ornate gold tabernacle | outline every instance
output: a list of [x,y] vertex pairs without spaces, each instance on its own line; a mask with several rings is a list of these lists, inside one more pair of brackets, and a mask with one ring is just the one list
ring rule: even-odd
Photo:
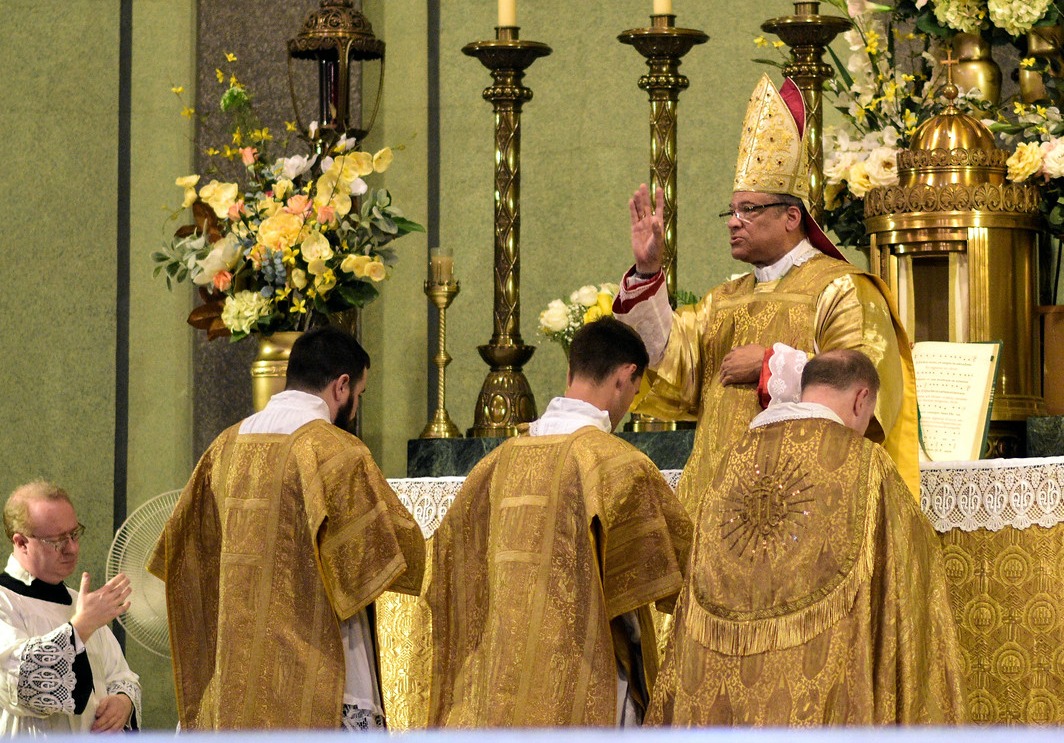
[[997,147],[991,132],[980,121],[959,111],[952,103],[958,92],[951,80],[943,91],[951,103],[943,113],[926,121],[915,132],[909,149],[898,153],[899,185],[869,190],[865,202],[865,224],[871,240],[870,269],[889,283],[897,298],[901,317],[912,341],[931,340],[961,342],[1002,340],[1003,348],[993,406],[989,456],[1023,456],[1024,421],[1030,416],[1044,414],[1035,310],[1037,302],[1037,246],[1042,227],[1037,186],[1031,183],[1013,183],[1006,181],[1007,152]]

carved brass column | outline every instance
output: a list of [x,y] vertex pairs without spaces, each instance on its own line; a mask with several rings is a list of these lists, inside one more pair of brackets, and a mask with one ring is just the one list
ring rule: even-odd
[[675,28],[675,15],[651,15],[651,27],[627,30],[618,36],[619,41],[633,46],[645,58],[649,71],[638,80],[638,87],[648,92],[650,101],[650,186],[663,190],[664,200],[663,218],[664,226],[662,261],[669,297],[673,300],[676,292],[677,222],[676,209],[677,145],[676,140],[677,118],[676,111],[680,92],[689,86],[689,79],[678,72],[682,57],[695,45],[705,43],[709,37],[701,31],[693,29]]
[[783,73],[793,80],[802,93],[807,111],[804,139],[809,143],[811,160],[810,175],[810,213],[819,223],[822,218],[824,200],[823,147],[822,129],[823,125],[822,92],[824,83],[835,75],[832,66],[822,61],[826,48],[837,35],[850,29],[853,23],[847,18],[819,15],[819,2],[795,1],[795,15],[772,19],[762,24],[763,31],[777,35],[791,48],[791,61],[783,69]]
[[517,424],[534,420],[536,416],[534,396],[522,369],[534,353],[536,347],[523,344],[520,332],[520,116],[523,104],[532,99],[532,90],[522,84],[524,72],[537,58],[549,55],[553,50],[544,43],[519,40],[518,27],[496,27],[496,39],[472,43],[463,47],[463,52],[480,60],[491,72],[495,84],[485,89],[483,97],[492,103],[495,115],[495,229],[494,256],[494,329],[490,342],[477,348],[490,369],[478,398],[470,435],[481,437],[511,436],[517,434]]

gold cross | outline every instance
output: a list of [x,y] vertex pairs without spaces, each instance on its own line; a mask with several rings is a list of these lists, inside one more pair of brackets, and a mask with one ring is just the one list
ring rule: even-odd
[[947,55],[946,60],[942,60],[941,64],[946,67],[947,77],[947,84],[953,84],[952,75],[952,67],[958,64],[958,61],[952,58],[952,47],[947,47],[946,51]]

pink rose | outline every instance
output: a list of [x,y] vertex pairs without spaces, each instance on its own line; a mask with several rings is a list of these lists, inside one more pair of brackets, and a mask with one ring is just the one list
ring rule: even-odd
[[296,194],[287,201],[284,211],[290,214],[304,215],[308,213],[312,206],[311,198],[304,194]]
[[239,150],[243,164],[246,166],[250,166],[255,162],[258,152],[256,148],[250,147],[244,147]]
[[317,214],[317,221],[321,224],[327,224],[332,223],[335,219],[335,208],[329,204],[318,209]]
[[232,283],[232,274],[228,271],[220,271],[213,276],[213,284],[216,289],[221,292],[227,291],[230,287]]
[[241,215],[246,213],[245,205],[243,200],[239,200],[228,208],[228,219],[235,222],[239,219]]

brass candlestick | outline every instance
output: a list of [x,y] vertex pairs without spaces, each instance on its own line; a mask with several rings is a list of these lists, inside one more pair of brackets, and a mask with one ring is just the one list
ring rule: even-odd
[[827,47],[836,36],[852,28],[852,22],[847,18],[819,15],[819,1],[794,1],[795,14],[769,20],[762,24],[762,30],[779,36],[791,49],[791,61],[783,69],[783,74],[793,80],[802,93],[807,111],[804,139],[808,142],[811,163],[810,170],[810,215],[819,222],[822,218],[824,202],[823,152],[822,129],[823,125],[822,92],[824,83],[835,75],[833,68],[822,60]]
[[536,419],[536,408],[533,393],[521,369],[534,353],[536,347],[524,345],[520,333],[520,117],[522,105],[532,98],[532,90],[521,84],[524,72],[537,58],[549,55],[553,51],[546,44],[519,40],[518,27],[496,27],[496,39],[472,43],[463,47],[463,52],[480,60],[491,72],[494,84],[484,90],[483,97],[492,103],[495,115],[495,222],[494,245],[494,329],[490,342],[477,350],[490,368],[477,401],[471,435],[481,437],[511,436],[517,434],[517,424]]
[[433,360],[437,368],[437,406],[434,414],[421,433],[419,438],[459,438],[463,435],[450,418],[446,408],[445,397],[446,388],[445,369],[452,359],[446,349],[446,310],[460,291],[460,284],[457,280],[440,283],[427,279],[424,284],[424,292],[438,309],[438,350]]
[[677,152],[676,139],[677,119],[676,110],[680,92],[689,86],[689,79],[677,71],[682,57],[695,45],[705,43],[709,37],[700,30],[675,27],[675,15],[651,15],[651,27],[627,30],[617,37],[620,42],[631,45],[645,57],[649,72],[639,78],[638,87],[648,92],[650,101],[650,187],[662,189],[664,197],[664,226],[662,264],[670,300],[674,299],[676,291],[677,221],[676,177],[677,173]]

